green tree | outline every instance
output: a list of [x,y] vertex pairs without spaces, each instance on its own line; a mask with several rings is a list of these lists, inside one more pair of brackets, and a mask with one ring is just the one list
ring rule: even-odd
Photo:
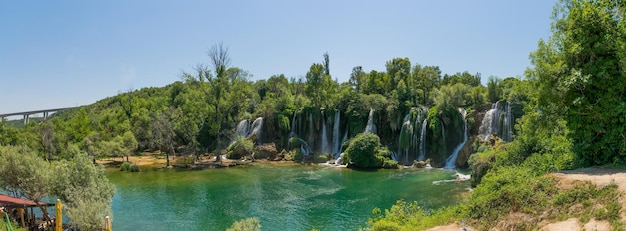
[[330,98],[333,94],[336,87],[330,76],[325,74],[325,70],[323,64],[311,64],[310,70],[307,72],[306,77],[305,92],[307,97],[311,100],[312,106],[320,108],[328,106],[330,102]]
[[58,196],[64,203],[64,209],[68,217],[82,230],[97,230],[104,227],[104,216],[112,216],[110,211],[112,198],[115,192],[113,184],[110,183],[104,174],[104,167],[101,165],[96,166],[92,164],[90,158],[75,147],[70,147],[69,151],[73,157],[70,161],[62,161],[55,166],[54,171],[57,176],[55,178],[52,194]]
[[499,78],[494,76],[490,76],[487,85],[487,97],[490,103],[494,103],[500,100],[502,95],[502,91],[500,85],[500,84],[502,80]]
[[389,88],[386,89],[388,94],[391,90],[395,89],[400,80],[404,80],[406,82],[409,77],[411,73],[411,63],[409,58],[395,58],[387,62],[386,63],[386,70],[389,77]]
[[[19,146],[0,146],[0,188],[16,197],[24,197],[36,202],[40,202],[45,197],[49,195],[51,191],[51,185],[50,183],[53,179],[53,173],[49,163],[40,158],[36,153],[27,147]],[[43,206],[39,206],[44,215],[44,218],[49,219],[47,211]]]
[[539,41],[538,48],[531,56],[531,62],[535,68],[528,71],[529,78],[538,82],[540,108],[542,112],[564,117],[570,132],[569,136],[573,142],[573,150],[576,154],[578,162],[584,165],[591,165],[611,163],[623,163],[626,155],[626,93],[626,45],[626,26],[625,17],[626,7],[624,1],[602,0],[561,0],[553,13],[552,34],[548,41]]
[[358,93],[360,93],[365,87],[367,77],[367,73],[363,71],[361,66],[357,66],[352,69],[352,72],[349,81],[350,86]]
[[423,67],[416,65],[413,70],[412,75],[414,76],[416,83],[416,87],[422,90],[421,103],[423,105],[430,105],[429,101],[431,100],[431,94],[439,85],[441,77],[441,71],[438,66],[427,66]]
[[161,150],[165,149],[166,157],[166,166],[170,166],[170,161],[169,159],[170,155],[175,155],[174,143],[175,133],[171,122],[171,118],[172,110],[168,109],[164,111],[157,114],[153,114],[151,125],[151,129],[153,132],[153,140],[158,141]]
[[367,74],[367,78],[365,86],[363,90],[364,95],[365,94],[379,94],[384,95],[389,94],[388,89],[392,88],[390,86],[390,77],[387,73],[383,72],[379,72],[375,70],[372,70],[371,72]]

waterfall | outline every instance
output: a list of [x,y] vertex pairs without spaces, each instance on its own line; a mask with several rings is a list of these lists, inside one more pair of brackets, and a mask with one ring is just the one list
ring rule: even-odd
[[321,147],[322,153],[329,153],[328,150],[329,145],[328,144],[327,132],[326,123],[326,117],[323,109],[321,112],[321,120],[322,125],[321,134],[322,138]]
[[456,166],[456,162],[458,155],[458,154],[464,146],[468,138],[467,135],[467,129],[466,112],[464,109],[460,108],[458,110],[462,117],[464,125],[464,134],[463,141],[458,145],[457,146],[452,153],[447,159],[444,168],[449,169],[455,168]]
[[255,119],[251,126],[251,131],[249,135],[247,136],[256,135],[257,139],[259,144],[261,144],[261,135],[263,123],[263,117],[257,117],[259,118]]
[[236,128],[235,136],[235,140],[239,137],[247,137],[250,131],[250,126],[247,119],[246,121],[245,119],[239,122]]
[[234,136],[231,141],[229,145],[231,145],[236,142],[239,137],[248,137],[248,136],[250,132],[250,125],[248,121],[244,119],[239,122],[236,128]]
[[375,125],[373,120],[374,112],[375,110],[372,108],[371,107],[368,117],[367,125],[366,125],[364,133],[376,133],[376,125]]
[[409,159],[410,152],[409,150],[412,145],[412,139],[414,131],[413,132],[413,127],[411,124],[410,118],[411,114],[410,113],[405,116],[404,121],[401,128],[400,134],[398,140],[398,145],[397,160],[398,162],[403,161],[403,164],[407,165],[410,164]]
[[312,150],[308,143],[304,140],[300,138],[298,138],[301,143],[301,147],[300,148],[301,152],[303,155],[303,159],[308,156],[312,153]]
[[425,118],[422,123],[421,129],[420,140],[420,150],[418,160],[421,161],[425,160],[426,154],[425,146],[426,134],[427,122],[427,118]]
[[341,153],[336,159],[335,164],[338,165],[342,165],[344,164],[342,160],[342,159],[344,155],[344,153]]
[[336,158],[339,155],[344,154],[341,152],[343,148],[343,144],[347,139],[348,135],[348,131],[346,130],[342,139],[340,143],[338,152],[335,155]]
[[506,102],[498,102],[493,104],[491,109],[486,112],[479,129],[479,136],[482,140],[487,141],[491,138],[494,134],[498,136],[504,141],[508,142],[512,141],[512,128],[513,120],[510,103]]
[[340,137],[339,132],[340,134],[340,112],[339,110],[335,110],[335,114],[333,122],[333,147],[332,154],[336,156],[337,155],[339,154],[341,150],[339,149],[341,148]]
[[512,118],[511,107],[510,103],[506,103],[505,108],[503,119],[502,128],[502,139],[507,142],[511,142],[512,140]]
[[309,127],[309,131],[308,138],[309,142],[314,145],[315,137],[314,133],[314,129],[313,118],[312,113],[308,113]]
[[486,141],[490,138],[493,133],[497,133],[497,127],[494,127],[494,118],[497,119],[499,118],[499,112],[497,107],[496,104],[492,104],[492,108],[486,112],[484,117],[479,128],[479,136],[482,140]]
[[291,123],[291,127],[290,136],[292,136],[297,133],[295,132],[297,131],[296,128],[297,128],[296,121],[297,111],[294,111],[294,112]]

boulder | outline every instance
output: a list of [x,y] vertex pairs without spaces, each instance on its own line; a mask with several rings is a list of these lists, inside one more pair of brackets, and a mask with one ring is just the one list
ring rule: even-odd
[[470,138],[469,136],[467,141],[459,152],[456,162],[456,166],[460,168],[468,168],[469,166],[467,162],[469,158],[475,151],[473,146],[475,141],[478,137],[476,136],[471,136]]
[[257,159],[266,159],[273,160],[277,158],[278,156],[278,152],[275,143],[266,143],[256,147],[255,150],[254,158]]
[[425,168],[430,166],[430,162],[431,160],[429,159],[424,160],[426,161],[418,161],[414,160],[413,167],[418,168]]

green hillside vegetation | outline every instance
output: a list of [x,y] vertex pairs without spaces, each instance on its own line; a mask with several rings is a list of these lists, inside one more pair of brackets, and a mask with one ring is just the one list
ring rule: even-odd
[[524,98],[524,116],[517,121],[515,141],[506,144],[498,142],[486,150],[471,157],[469,162],[472,170],[473,183],[476,187],[467,203],[430,212],[421,211],[418,204],[400,201],[383,214],[378,210],[374,211],[376,216],[369,222],[371,230],[417,230],[462,221],[479,230],[485,230],[495,227],[505,230],[536,230],[541,220],[564,220],[573,216],[585,222],[592,218],[599,220],[608,220],[615,230],[624,230],[625,224],[620,219],[620,192],[615,185],[599,188],[589,183],[573,184],[569,190],[557,189],[557,180],[545,174],[560,170],[597,165],[626,166],[626,140],[623,135],[626,128],[626,95],[624,91],[626,82],[626,27],[624,2],[605,0],[562,0],[555,7],[552,29],[553,34],[548,40],[539,42],[537,51],[531,54],[532,69],[527,70],[527,78],[512,89],[526,94],[511,93],[510,98]]

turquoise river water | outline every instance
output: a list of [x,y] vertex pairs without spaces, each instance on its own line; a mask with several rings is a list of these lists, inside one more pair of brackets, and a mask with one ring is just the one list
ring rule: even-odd
[[423,208],[430,209],[458,203],[460,199],[459,195],[468,190],[469,182],[453,182],[455,172],[451,170],[435,169],[413,169],[362,171],[330,166],[304,165],[273,166],[256,164],[243,167],[198,170],[157,169],[134,173],[121,172],[111,169],[106,172],[108,177],[117,188],[112,205],[114,230],[224,230],[232,225],[234,221],[251,217],[258,217],[263,230],[309,230],[313,228],[320,230],[355,230],[365,226],[373,208],[378,207],[382,209],[389,208],[399,199],[410,201],[418,201]]

